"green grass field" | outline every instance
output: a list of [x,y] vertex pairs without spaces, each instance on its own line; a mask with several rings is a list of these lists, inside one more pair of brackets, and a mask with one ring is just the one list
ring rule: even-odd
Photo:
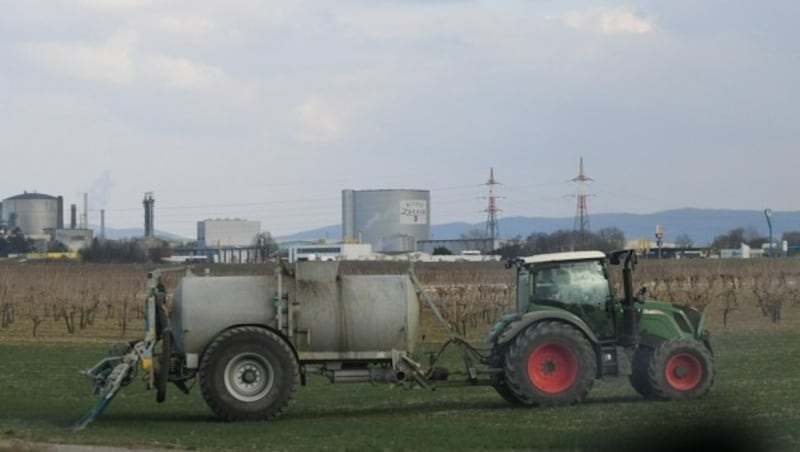
[[77,370],[91,365],[105,353],[105,347],[95,344],[14,342],[0,344],[0,440],[203,450],[364,450],[397,449],[420,450],[443,449],[572,449],[664,450],[689,442],[730,450],[800,450],[800,359],[797,354],[800,343],[800,332],[783,330],[719,334],[714,338],[717,379],[710,393],[702,400],[682,402],[651,402],[639,398],[624,379],[597,382],[585,404],[549,409],[511,408],[489,387],[440,388],[435,392],[368,385],[332,385],[314,376],[307,387],[298,387],[295,402],[283,417],[272,423],[227,423],[216,420],[196,389],[187,397],[172,388],[166,403],[158,405],[153,391],[145,391],[141,382],[135,381],[116,398],[105,414],[83,431],[74,434],[69,427],[95,404],[88,381]]

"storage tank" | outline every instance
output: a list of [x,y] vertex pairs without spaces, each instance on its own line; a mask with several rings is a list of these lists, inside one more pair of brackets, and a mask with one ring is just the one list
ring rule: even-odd
[[63,214],[60,213],[63,207],[63,202],[62,198],[39,193],[26,193],[3,199],[3,220],[9,228],[18,227],[26,235],[45,235],[47,229],[58,229],[63,226]]
[[343,241],[348,242],[370,243],[375,251],[387,253],[403,253],[416,251],[416,241],[429,240],[431,236],[430,215],[430,192],[426,190],[400,189],[383,189],[379,190],[342,190],[342,219]]
[[[301,361],[346,360],[351,361],[392,359],[392,350],[413,352],[419,340],[420,304],[408,274],[360,275],[339,274],[339,262],[302,262],[295,265],[293,274],[285,274],[279,279],[275,276],[183,277],[175,292],[171,317],[176,346],[182,346],[181,353],[200,355],[213,338],[229,327],[240,325],[264,324],[291,337]],[[284,307],[280,324],[276,317],[276,303],[282,299],[284,306],[290,306],[291,313]]]

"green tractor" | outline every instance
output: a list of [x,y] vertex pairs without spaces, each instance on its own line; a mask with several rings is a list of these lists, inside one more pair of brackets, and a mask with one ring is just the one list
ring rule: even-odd
[[[586,397],[596,378],[627,376],[635,390],[646,398],[664,400],[700,398],[708,392],[714,381],[714,361],[704,315],[695,308],[646,299],[644,288],[634,294],[632,274],[638,260],[634,250],[624,250],[608,254],[594,251],[545,254],[509,261],[508,265],[517,268],[517,312],[504,316],[493,327],[488,339],[492,347],[489,364],[498,371],[492,374],[492,385],[503,398],[514,404],[549,406],[577,403]],[[608,275],[608,263],[622,266],[624,295],[621,299],[616,297]]]

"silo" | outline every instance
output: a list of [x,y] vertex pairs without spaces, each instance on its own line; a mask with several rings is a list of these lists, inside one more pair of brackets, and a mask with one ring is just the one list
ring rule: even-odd
[[389,253],[415,252],[417,240],[430,240],[430,194],[428,190],[392,189],[382,190],[342,190],[342,228],[344,241],[357,241],[371,244],[375,251]]
[[29,193],[25,193],[8,198],[3,201],[3,220],[11,227],[12,225],[19,228],[26,235],[42,235],[46,234],[46,229],[55,229],[58,227],[59,213],[59,199],[53,196],[37,193]]

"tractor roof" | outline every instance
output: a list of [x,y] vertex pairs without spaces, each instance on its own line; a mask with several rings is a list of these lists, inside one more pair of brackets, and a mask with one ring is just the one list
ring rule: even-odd
[[589,260],[597,260],[606,258],[606,254],[600,251],[578,251],[576,252],[566,252],[554,253],[540,254],[522,258],[520,260],[526,264],[535,264],[551,262],[566,261]]

